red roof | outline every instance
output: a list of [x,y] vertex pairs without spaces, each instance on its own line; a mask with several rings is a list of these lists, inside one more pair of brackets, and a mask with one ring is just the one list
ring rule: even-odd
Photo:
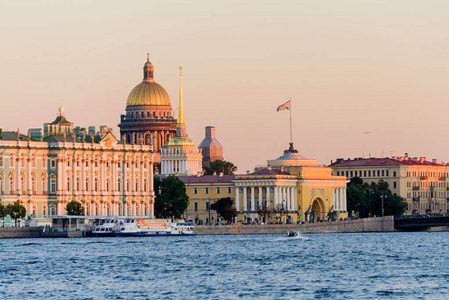
[[217,175],[205,175],[197,176],[191,175],[193,176],[178,176],[179,179],[186,184],[191,184],[198,183],[196,184],[207,183],[230,183],[235,179],[235,175],[225,175],[221,176]]
[[[246,174],[248,176],[258,176],[256,175],[265,176],[286,175],[292,175],[290,174],[279,170],[273,169],[262,169],[255,172],[248,174]],[[246,176],[245,175],[238,175],[241,176]]]
[[369,166],[394,166],[407,165],[411,166],[413,165],[420,166],[418,165],[429,166],[446,166],[442,164],[433,163],[425,160],[420,161],[420,160],[416,161],[411,159],[412,158],[402,160],[398,160],[390,158],[358,158],[351,160],[342,160],[338,159],[337,161],[332,163],[329,167],[346,167]]

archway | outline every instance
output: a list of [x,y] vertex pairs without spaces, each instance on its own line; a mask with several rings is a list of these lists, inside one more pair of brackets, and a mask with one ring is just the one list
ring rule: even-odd
[[311,218],[314,220],[311,222],[318,222],[325,216],[323,215],[324,209],[324,205],[323,201],[319,198],[318,198],[314,200],[311,207]]

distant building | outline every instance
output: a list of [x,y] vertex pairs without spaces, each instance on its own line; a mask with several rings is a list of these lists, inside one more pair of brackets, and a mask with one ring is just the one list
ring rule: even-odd
[[176,135],[163,146],[161,150],[161,175],[171,175],[175,174],[182,175],[195,175],[202,172],[202,155],[200,151],[194,147],[195,145],[192,140],[188,137],[184,120],[183,98],[182,91],[182,70],[180,66],[180,85],[179,108],[179,112],[178,123],[176,129]]
[[[315,222],[327,218],[334,219],[347,217],[346,200],[346,178],[342,176],[333,176],[331,168],[317,166],[315,160],[306,159],[295,150],[291,144],[281,157],[267,162],[267,167],[257,168],[253,173],[234,175],[213,175],[179,176],[179,179],[185,183],[188,195],[190,199],[189,206],[186,212],[186,216],[202,223],[215,222],[217,218],[216,214],[210,210],[210,205],[220,198],[231,197],[234,201],[238,215],[237,220],[245,222],[293,222],[302,221]],[[268,212],[264,217],[262,211]]]
[[137,144],[152,145],[157,154],[165,143],[166,144],[171,138],[175,136],[177,122],[173,117],[173,113],[169,96],[165,89],[154,80],[154,68],[152,63],[147,59],[143,69],[143,81],[132,90],[128,97],[126,105],[126,113],[121,116],[121,120],[119,124],[121,139],[127,143],[132,144]]
[[86,215],[99,216],[153,216],[154,193],[153,188],[153,154],[151,146],[125,144],[117,140],[110,128],[102,125],[97,132],[94,127],[85,128],[75,127],[65,117],[61,108],[55,122],[44,124],[44,129],[30,129],[27,136],[19,133],[0,131],[0,192],[3,205],[19,201],[26,207],[27,216],[38,217],[66,214],[66,204],[73,200],[80,202],[84,208]]
[[408,205],[407,214],[436,213],[447,213],[448,209],[447,202],[449,198],[449,184],[448,180],[449,170],[449,166],[438,162],[437,160],[427,161],[425,157],[409,157],[407,153],[403,156],[397,156],[382,158],[370,158],[338,159],[329,166],[333,169],[333,174],[339,176],[345,176],[348,178],[359,177],[369,184],[373,182],[377,183],[380,180],[387,182],[391,191],[395,194],[405,198]]
[[215,127],[211,126],[207,126],[205,129],[205,137],[198,147],[201,151],[203,156],[202,167],[210,166],[210,163],[216,160],[223,160],[223,148],[219,141],[215,138]]

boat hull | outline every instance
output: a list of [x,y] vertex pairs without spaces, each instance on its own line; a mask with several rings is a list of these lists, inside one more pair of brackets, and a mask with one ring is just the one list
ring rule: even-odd
[[149,237],[160,236],[195,236],[196,234],[195,232],[187,233],[178,233],[159,231],[143,231],[139,232],[115,232],[115,236],[120,237],[124,237],[143,236]]

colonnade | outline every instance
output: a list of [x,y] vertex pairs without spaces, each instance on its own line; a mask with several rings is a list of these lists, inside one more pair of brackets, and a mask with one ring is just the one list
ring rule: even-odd
[[[263,207],[265,201],[266,209],[282,209],[286,211],[298,211],[297,187],[289,186],[251,186],[249,187],[236,187],[235,203],[237,211],[241,212],[251,211],[255,212],[258,208]],[[256,200],[256,188],[258,192],[258,197]],[[242,191],[243,196],[240,199],[240,191]],[[265,192],[265,199],[263,196],[263,192]],[[273,201],[271,201],[271,196],[273,196]],[[250,199],[248,208],[248,199]],[[274,192],[270,192],[272,188]]]
[[336,211],[347,211],[347,204],[346,191],[346,187],[343,187],[339,188],[334,188],[333,191],[333,198],[332,196],[333,202],[333,209]]

